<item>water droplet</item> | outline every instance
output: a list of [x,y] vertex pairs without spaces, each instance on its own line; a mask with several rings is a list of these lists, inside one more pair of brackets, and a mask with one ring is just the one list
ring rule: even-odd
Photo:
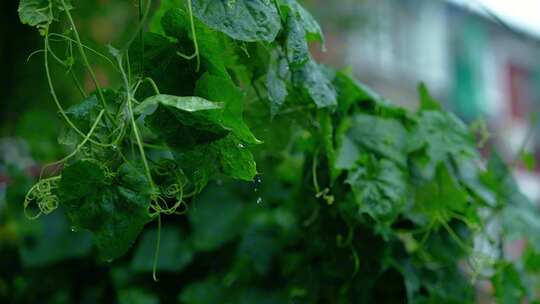
[[263,201],[264,200],[260,197],[258,197],[256,202],[258,205],[262,203]]
[[76,226],[72,226],[71,229],[72,232],[76,232],[80,229]]
[[238,146],[238,148],[242,149],[246,147],[241,143],[239,143]]

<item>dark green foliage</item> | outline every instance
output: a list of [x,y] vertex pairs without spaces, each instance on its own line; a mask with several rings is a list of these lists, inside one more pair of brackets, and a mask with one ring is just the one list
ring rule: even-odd
[[107,176],[103,168],[93,162],[81,160],[63,170],[59,188],[60,198],[71,221],[74,230],[87,229],[94,233],[94,240],[100,251],[101,257],[106,260],[111,260],[124,254],[135,240],[145,224],[152,219],[148,212],[152,189],[143,175],[136,169],[127,164],[121,166],[117,172],[114,181]]
[[[79,250],[66,246],[64,255],[43,256],[48,245],[38,241],[34,255],[24,246],[22,258],[29,267],[70,259],[92,258],[88,242],[91,233],[99,257],[115,263],[105,267],[92,260],[90,266],[106,268],[98,275],[110,280],[108,290],[91,291],[116,303],[405,303],[474,303],[474,279],[481,277],[492,282],[499,303],[518,303],[526,299],[535,300],[534,283],[538,278],[540,243],[540,211],[520,193],[506,164],[495,154],[484,169],[472,133],[461,120],[443,110],[422,84],[420,88],[420,110],[415,113],[389,103],[344,71],[335,71],[316,62],[309,52],[310,42],[325,43],[322,31],[311,15],[296,0],[164,0],[149,19],[150,31],[136,36],[122,49],[109,48],[123,86],[107,90],[100,88],[68,110],[58,108],[67,125],[59,140],[75,150],[59,163],[61,173],[38,181],[23,201],[28,213],[36,204],[41,216],[58,210],[43,221],[65,214],[79,241]],[[21,21],[39,28],[48,40],[49,25],[60,15],[72,16],[55,1],[22,0]],[[502,223],[501,234],[509,239],[524,238],[529,242],[524,260],[508,261],[500,252],[506,240],[485,229],[493,218]],[[72,242],[73,236],[55,228],[51,243]],[[84,297],[77,293],[49,292],[78,303]],[[31,7],[52,5],[51,15],[35,15]],[[488,251],[474,246],[475,240],[491,240]],[[151,271],[162,281],[149,285]],[[67,34],[78,38],[74,23]]]

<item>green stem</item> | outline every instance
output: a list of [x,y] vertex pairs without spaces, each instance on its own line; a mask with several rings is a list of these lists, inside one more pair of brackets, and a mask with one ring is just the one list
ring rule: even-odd
[[133,34],[133,35],[128,41],[125,48],[127,50],[135,40],[140,33],[142,32],[144,24],[145,24],[149,14],[152,0],[148,0],[146,5],[145,8],[144,13],[141,18],[136,30]]
[[197,62],[196,71],[197,73],[200,69],[200,58],[199,49],[196,32],[192,6],[192,0],[187,0],[188,4],[188,8],[190,17],[191,29],[193,37],[194,44],[195,50],[195,54]]
[[152,269],[153,275],[153,280],[156,282],[158,282],[157,275],[157,266],[159,258],[161,233],[161,216],[158,212],[158,226],[157,237],[156,248],[153,261],[153,265]]
[[[118,69],[112,60],[108,57],[96,50],[84,44],[81,44],[83,48],[106,61],[116,70],[118,71]],[[58,37],[63,39],[64,40],[67,40],[74,43],[77,43],[77,41],[65,35],[60,34],[56,33],[52,33],[48,35],[51,37]],[[52,41],[62,41],[62,40],[58,39],[49,39]]]
[[132,105],[132,94],[127,76],[124,70],[122,62],[122,58],[121,57],[117,59],[120,68],[126,91],[127,104],[128,108],[128,114],[130,117],[131,123],[136,141],[143,163],[146,175],[149,182],[153,190],[155,186],[154,185],[149,166],[147,161],[142,139],[141,138],[137,124],[135,118]]
[[104,110],[101,110],[98,116],[92,126],[90,130],[83,140],[79,145],[77,145],[76,149],[68,155],[62,159],[53,163],[47,165],[47,166],[43,167],[42,171],[40,175],[40,179],[43,173],[43,169],[44,170],[48,167],[63,163],[75,156],[90,139],[90,138],[94,132],[98,125],[104,113]]
[[[140,35],[141,58],[141,74],[144,78],[145,73],[144,66],[144,56],[145,52],[144,37],[143,31],[141,29],[139,36]],[[143,19],[142,0],[139,0],[139,23],[141,24],[143,23]]]
[[75,84],[75,85],[80,93],[81,93],[82,97],[86,99],[87,97],[87,95],[80,83],[75,74],[72,69],[71,71],[70,69],[69,73],[71,76]]
[[[71,128],[79,135],[84,138],[86,137],[86,134],[79,129],[71,120],[67,115],[61,104],[55,91],[50,71],[49,62],[49,51],[48,29],[45,33],[45,37],[44,42],[45,43],[44,50],[44,63],[46,76],[51,95],[55,104],[57,107],[62,117],[66,122],[69,126]],[[104,145],[90,138],[89,141],[95,144],[100,145]]]

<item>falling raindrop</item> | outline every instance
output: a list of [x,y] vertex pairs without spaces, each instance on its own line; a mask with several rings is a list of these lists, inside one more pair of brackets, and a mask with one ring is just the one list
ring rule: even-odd
[[254,192],[258,192],[259,191],[259,187],[262,182],[262,179],[260,175],[256,175],[253,181],[254,187]]
[[258,197],[256,202],[259,206],[262,202],[264,200],[260,197]]
[[72,226],[71,229],[72,232],[76,232],[80,229],[76,226]]

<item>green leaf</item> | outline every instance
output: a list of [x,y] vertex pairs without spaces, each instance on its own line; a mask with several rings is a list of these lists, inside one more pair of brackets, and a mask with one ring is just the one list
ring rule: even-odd
[[280,53],[276,51],[272,55],[272,60],[270,61],[266,78],[266,86],[270,103],[270,110],[272,119],[277,114],[285,102],[288,94],[287,82],[289,82],[291,76],[287,61]]
[[[223,34],[210,28],[197,19],[194,19],[194,24],[198,47],[202,67],[209,72],[224,78],[230,79],[227,65],[236,57],[235,53],[229,51],[228,45],[228,41]],[[190,55],[195,53],[193,33],[191,27],[191,20],[189,14],[183,9],[178,6],[167,11],[162,18],[161,24],[164,30],[167,35],[178,40],[181,48],[180,52]]]
[[[173,38],[179,39],[190,34],[191,25],[189,17],[187,13],[180,6],[176,7],[167,5],[161,5],[159,10],[164,10],[160,19],[155,17],[155,20],[161,20],[161,27],[166,35]],[[169,1],[164,1],[167,3],[172,3]],[[165,8],[169,8],[165,10]]]
[[210,277],[202,281],[195,282],[190,284],[185,287],[179,295],[178,298],[179,303],[186,304],[207,304],[222,303],[224,302],[225,290],[226,290],[224,285],[219,279],[214,277]]
[[521,156],[521,158],[526,169],[530,171],[534,171],[536,167],[536,159],[534,154],[529,152],[523,152]]
[[[187,238],[182,231],[172,226],[164,226],[161,230],[160,249],[156,269],[159,271],[178,272],[184,269],[193,259],[193,250]],[[136,271],[143,272],[153,272],[153,260],[157,243],[157,239],[158,229],[152,229],[144,232],[142,238],[135,251],[134,257],[131,262],[131,268]]]
[[497,203],[497,207],[502,208],[502,225],[505,236],[508,240],[526,239],[533,248],[540,251],[540,211],[520,190],[509,168],[504,162],[497,152],[493,152],[489,160],[487,171],[483,173],[480,177],[482,184],[492,191],[496,197]]
[[360,151],[352,140],[347,136],[342,136],[341,143],[337,151],[337,158],[335,164],[335,168],[339,170],[350,170],[354,168],[360,156]]
[[[98,99],[97,95],[94,93],[81,102],[72,106],[65,110],[65,114],[78,129],[86,135],[89,131],[94,124],[100,112],[103,108]],[[59,143],[66,145],[76,145],[82,141],[83,139],[82,135],[78,134],[71,126],[66,125],[58,138]],[[113,110],[120,100],[120,96],[116,91],[110,90],[103,90],[104,97],[109,105],[111,105],[110,109]],[[103,118],[93,132],[94,138],[106,137],[110,132],[107,127]]]
[[288,16],[291,17],[291,15],[296,18],[297,18],[300,24],[307,35],[306,36],[307,40],[312,41],[318,41],[322,43],[324,49],[324,36],[322,32],[321,28],[319,24],[307,10],[295,0],[283,0],[282,8],[288,8],[289,12]]
[[310,97],[314,101],[318,108],[332,107],[337,105],[337,97],[336,92],[331,82],[323,72],[318,64],[311,60],[310,60],[300,69],[300,76],[302,87],[307,90]]
[[192,230],[192,241],[195,249],[205,251],[215,250],[238,236],[242,228],[244,208],[241,202],[234,196],[224,186],[209,186],[204,192],[197,197],[188,215]]
[[253,134],[244,121],[243,116],[244,105],[243,107],[244,95],[242,92],[231,80],[215,76],[206,73],[197,81],[196,92],[197,94],[206,98],[223,103],[224,105],[224,110],[222,118],[223,125],[244,142],[251,144],[257,144],[261,143]]
[[339,105],[339,109],[341,113],[346,114],[354,104],[361,102],[369,101],[374,103],[380,100],[382,98],[379,96],[368,87],[360,83],[356,80],[347,72],[342,71],[338,71],[333,81],[337,92],[337,97]]
[[252,181],[257,173],[255,161],[251,153],[242,143],[242,142],[233,136],[228,136],[223,139],[216,142],[213,145],[218,152],[222,170],[225,174],[234,178],[247,181]]
[[[193,90],[197,75],[195,74],[196,64],[195,60],[186,60],[177,55],[177,51],[187,52],[191,51],[183,49],[193,45],[187,38],[177,42],[165,36],[149,32],[145,32],[142,36],[144,40],[144,52],[142,52],[140,37],[137,34],[137,39],[132,43],[129,51],[129,55],[131,71],[133,75],[142,75],[151,78],[159,85],[160,93],[179,96],[189,96],[193,95]],[[150,85],[144,84],[138,89],[136,99],[141,100],[156,93]]]
[[27,267],[41,267],[60,262],[66,259],[75,258],[80,258],[90,254],[92,247],[92,239],[90,233],[83,231],[77,232],[70,229],[69,223],[63,210],[60,210],[31,223],[27,220],[19,224],[29,226],[36,223],[36,229],[22,239],[22,243],[20,249],[20,256],[23,264]]
[[[38,28],[41,34],[44,35],[46,31],[53,21],[57,19],[60,12],[64,10],[61,0],[21,0],[19,3],[18,12],[21,23]],[[68,9],[72,9],[71,0],[64,0]]]
[[521,303],[525,295],[525,290],[521,281],[521,277],[519,273],[512,264],[503,264],[498,267],[498,271],[493,278],[492,281],[495,291],[496,300],[498,304],[504,304]]
[[394,119],[389,119],[379,118],[373,115],[361,114],[357,114],[352,118],[351,127],[348,132],[348,137],[363,148],[384,156],[405,168],[407,159],[406,154],[407,143],[408,135],[407,131],[401,123]]
[[448,220],[450,217],[449,212],[454,212],[463,213],[467,206],[468,196],[467,194],[450,171],[447,165],[441,163],[437,168],[434,178],[432,180],[418,184],[415,188],[415,200],[416,208],[426,213],[430,219],[432,218]]
[[422,152],[428,160],[424,164],[417,164],[424,170],[425,174],[428,179],[432,177],[438,164],[445,161],[450,157],[470,159],[477,159],[478,155],[473,138],[465,124],[452,114],[438,111],[422,111],[419,115],[416,125],[411,131],[408,146],[408,152]]
[[[134,112],[139,114],[144,113],[159,105],[163,105],[183,111],[188,112],[219,110],[223,108],[223,105],[219,103],[209,101],[199,97],[184,97],[167,95],[161,94],[163,95],[157,95],[150,97],[145,100],[134,109]],[[216,112],[207,112],[209,120],[214,120],[219,121],[219,115],[215,115]]]
[[87,229],[93,233],[94,241],[100,252],[100,256],[105,260],[111,260],[121,256],[129,249],[146,223],[151,220],[148,211],[152,189],[145,176],[136,169],[126,164],[119,169],[114,181],[109,181],[103,168],[91,161],[81,160],[65,168],[63,172],[59,187],[60,199],[61,204],[65,207],[72,226],[76,229]]
[[119,293],[119,304],[160,304],[159,298],[155,295],[149,293],[139,289],[131,288],[132,289],[122,290]]
[[183,149],[181,150],[173,150],[173,156],[176,161],[195,186],[196,192],[200,192],[207,184],[211,178],[215,176],[219,171],[220,167],[218,151],[216,150],[214,145],[210,144],[205,144],[201,145],[197,145],[188,150]]
[[135,113],[142,113],[146,115],[145,121],[152,131],[159,136],[173,149],[191,149],[196,145],[209,143],[224,137],[229,133],[228,129],[222,124],[223,104],[209,101],[199,97],[183,97],[167,95],[156,95],[148,98],[135,108]]
[[420,83],[418,87],[418,89],[420,97],[420,109],[423,110],[441,110],[442,108],[439,102],[434,99],[433,98],[430,94],[425,84],[424,83]]
[[311,59],[310,55],[308,45],[306,38],[306,33],[304,27],[300,23],[298,19],[295,15],[290,14],[288,18],[287,24],[286,47],[287,54],[289,65],[290,63],[291,68],[297,68],[302,66],[307,63]]
[[216,30],[224,33],[234,39],[249,42],[263,41],[270,42],[274,41],[281,27],[281,21],[276,7],[271,1],[263,0],[193,0],[193,10],[195,15],[202,21],[210,27]]
[[385,224],[391,223],[403,209],[405,205],[407,197],[407,184],[405,175],[393,162],[383,159],[379,161],[372,159],[364,166],[350,172],[346,182],[351,185],[360,213],[368,213],[374,219],[378,222]]

